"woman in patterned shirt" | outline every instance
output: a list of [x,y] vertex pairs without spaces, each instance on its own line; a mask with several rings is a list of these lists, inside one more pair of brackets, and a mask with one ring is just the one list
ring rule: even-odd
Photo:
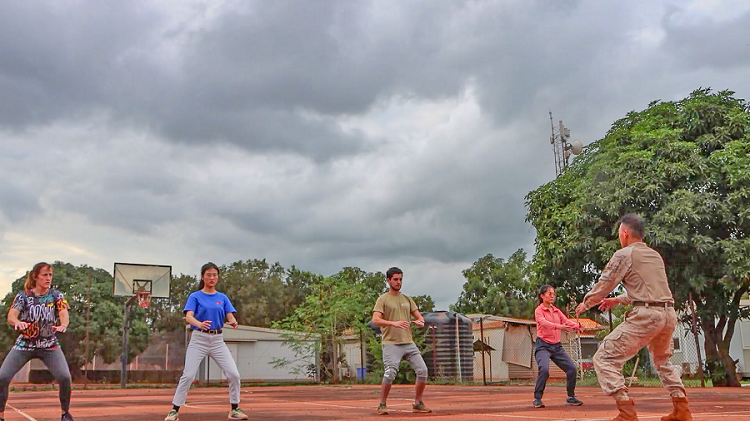
[[24,286],[24,290],[16,295],[7,317],[8,323],[21,333],[0,367],[0,421],[4,421],[4,412],[8,396],[8,386],[14,375],[29,361],[34,358],[42,359],[59,384],[59,395],[62,411],[61,421],[74,421],[69,412],[71,389],[71,377],[67,362],[55,334],[66,332],[69,323],[68,304],[62,293],[51,288],[53,273],[52,266],[44,262],[36,264],[28,274]]

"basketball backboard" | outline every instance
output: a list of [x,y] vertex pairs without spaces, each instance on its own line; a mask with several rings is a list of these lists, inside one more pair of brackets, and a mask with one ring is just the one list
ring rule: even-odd
[[113,294],[116,296],[133,296],[138,291],[146,291],[151,293],[152,297],[169,297],[170,293],[171,273],[172,266],[143,264],[121,263],[115,263],[114,268],[114,287]]

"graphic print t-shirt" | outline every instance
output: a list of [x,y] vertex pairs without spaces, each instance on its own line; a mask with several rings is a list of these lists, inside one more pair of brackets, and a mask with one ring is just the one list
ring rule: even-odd
[[[208,294],[202,291],[197,291],[190,294],[183,310],[184,313],[188,311],[193,311],[196,319],[200,321],[212,320],[210,329],[222,329],[227,313],[236,313],[235,309],[227,296],[221,292],[217,292],[213,294]],[[199,329],[194,326],[190,326],[194,331]]]
[[53,327],[57,321],[61,310],[70,308],[63,294],[56,290],[49,290],[45,295],[37,296],[29,290],[18,293],[15,297],[12,307],[19,311],[19,320],[28,323],[29,327],[23,330],[15,342],[14,349],[25,351],[53,348],[59,345]]

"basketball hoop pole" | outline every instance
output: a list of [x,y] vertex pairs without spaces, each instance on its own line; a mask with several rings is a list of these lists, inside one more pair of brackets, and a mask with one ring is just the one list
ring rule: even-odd
[[123,325],[123,339],[121,363],[121,380],[120,384],[121,388],[125,388],[127,380],[127,368],[129,349],[128,336],[130,325],[130,321],[129,317],[131,308],[136,299],[136,296],[132,296],[125,302]]

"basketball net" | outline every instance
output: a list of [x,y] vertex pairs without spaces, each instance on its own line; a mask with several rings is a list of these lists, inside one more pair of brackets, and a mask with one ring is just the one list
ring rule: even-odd
[[150,303],[151,297],[151,293],[147,291],[136,291],[136,296],[138,300],[138,303],[141,308],[148,308]]

